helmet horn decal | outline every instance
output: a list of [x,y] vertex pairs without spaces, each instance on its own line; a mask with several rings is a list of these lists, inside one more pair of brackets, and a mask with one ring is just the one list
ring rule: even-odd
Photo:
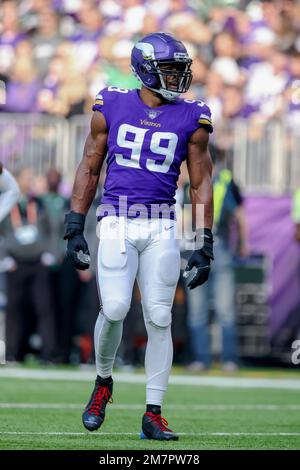
[[146,42],[138,42],[135,47],[140,50],[141,50],[143,57],[146,60],[153,60],[155,59],[155,55],[153,45]]
[[190,69],[192,61],[189,57],[186,49],[182,42],[177,40],[169,34],[163,33],[154,33],[146,36],[136,44],[132,51],[131,64],[133,72],[145,87],[160,94],[165,98],[169,100],[175,100],[181,93],[185,93],[189,88],[192,78],[192,74]]

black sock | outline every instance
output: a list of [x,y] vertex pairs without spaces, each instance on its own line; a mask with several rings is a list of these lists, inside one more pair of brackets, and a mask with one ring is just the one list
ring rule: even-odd
[[112,378],[111,376],[107,378],[103,378],[98,375],[97,374],[96,382],[100,385],[105,386],[111,383],[112,382]]
[[157,405],[147,404],[146,407],[146,412],[150,412],[156,415],[160,415],[161,413],[161,406]]

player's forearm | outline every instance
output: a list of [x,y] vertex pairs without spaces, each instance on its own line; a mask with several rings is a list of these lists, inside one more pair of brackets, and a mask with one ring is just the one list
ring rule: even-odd
[[194,229],[198,230],[200,229],[207,228],[212,229],[213,223],[213,191],[211,178],[209,174],[202,179],[201,183],[194,185],[190,185],[190,195],[192,206],[192,216]]
[[96,194],[100,174],[106,153],[106,140],[103,136],[98,134],[94,137],[90,134],[87,138],[85,145],[82,159],[77,169],[72,192],[71,205],[71,209],[72,211],[86,215]]
[[206,130],[199,128],[191,137],[188,148],[187,164],[190,180],[190,195],[192,206],[192,210],[193,226],[195,230],[206,228],[211,230],[213,223],[213,197],[212,174],[212,162],[208,148],[208,142],[209,136]]
[[94,174],[85,162],[86,161],[82,161],[79,166],[76,173],[74,184],[72,192],[71,205],[71,209],[72,211],[86,215],[95,197],[97,189],[99,178],[100,173]]

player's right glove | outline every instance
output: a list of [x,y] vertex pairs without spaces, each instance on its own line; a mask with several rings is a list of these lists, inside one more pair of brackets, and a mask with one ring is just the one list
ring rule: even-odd
[[67,247],[67,255],[70,259],[75,267],[80,270],[85,270],[89,268],[90,262],[90,255],[87,243],[85,239],[83,234],[85,221],[85,215],[72,211],[65,215],[65,223],[67,224],[66,231],[64,237],[65,240],[68,240]]
[[207,228],[204,228],[202,236],[203,240],[203,245],[201,249],[195,250],[189,259],[183,275],[184,278],[187,278],[192,268],[196,268],[195,273],[192,278],[188,283],[188,287],[192,289],[205,283],[208,279],[211,267],[210,266],[211,262],[214,258],[213,253],[213,236],[211,230]]

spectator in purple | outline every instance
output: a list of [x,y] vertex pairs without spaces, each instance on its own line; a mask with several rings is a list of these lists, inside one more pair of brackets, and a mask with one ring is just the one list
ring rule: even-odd
[[246,100],[253,105],[259,106],[262,114],[266,118],[270,118],[278,113],[281,105],[282,95],[288,82],[287,60],[286,56],[274,47],[270,47],[268,54],[267,49],[264,51],[264,55],[260,56],[264,59],[261,62],[254,65],[250,68],[247,84],[245,90]]
[[26,34],[22,32],[19,24],[18,13],[18,6],[16,1],[12,0],[3,0],[1,3],[0,15],[1,21],[1,28],[0,41],[1,45],[10,45],[15,47],[17,43],[25,38]]
[[27,41],[22,41],[17,47],[17,56],[12,68],[11,79],[7,85],[6,105],[3,107],[3,111],[16,112],[32,112],[36,111],[36,98],[41,85],[38,79],[38,76],[31,57],[31,44]]
[[290,51],[289,58],[289,70],[290,76],[292,81],[297,80],[299,83],[300,79],[300,51],[295,48]]
[[289,69],[290,79],[284,94],[285,100],[283,104],[282,112],[287,116],[287,124],[297,132],[299,132],[300,112],[300,52],[296,49],[291,49],[289,56]]
[[43,88],[49,89],[50,90],[54,93],[56,92],[60,84],[63,80],[66,74],[66,65],[61,57],[57,56],[56,56],[51,59],[51,60],[49,64],[48,71],[47,75],[44,77],[43,84]]
[[168,14],[167,18],[163,21],[163,29],[171,32],[176,37],[186,43],[191,43],[195,45],[200,49],[204,46],[209,44],[212,38],[212,34],[207,25],[198,18],[194,11],[189,9],[184,9],[181,11],[175,11],[174,13]]
[[152,12],[149,12],[148,14],[144,16],[142,26],[141,32],[141,36],[145,36],[149,34],[153,33],[153,31],[159,31],[160,29],[158,16]]
[[37,32],[32,36],[32,42],[35,61],[41,76],[45,76],[47,72],[49,64],[56,52],[58,46],[62,43],[63,39],[59,31],[59,17],[53,10],[45,9],[39,13],[38,18],[39,19]]
[[219,31],[225,31],[235,37],[240,47],[239,60],[239,65],[248,70],[253,64],[261,62],[269,51],[269,47],[274,45],[276,40],[276,34],[263,16],[260,4],[254,6],[254,10],[241,11],[230,9],[227,15],[223,11],[223,16],[220,14],[219,22],[223,21],[223,28],[220,23],[218,26]]
[[222,76],[218,73],[212,70],[209,70],[208,75],[207,73],[205,92],[204,96],[205,102],[209,107],[211,111],[214,122],[218,122],[221,118],[222,112],[222,94],[224,83]]
[[161,19],[161,25],[163,29],[169,18],[174,15],[183,14],[188,14],[195,18],[197,17],[196,12],[193,8],[190,7],[187,1],[188,0],[169,0],[168,5],[168,10],[165,15]]
[[142,28],[144,19],[147,14],[146,6],[142,0],[121,0],[122,10],[121,20],[122,24],[119,31],[119,36],[129,38],[135,35],[140,35]]
[[193,61],[192,67],[193,79],[192,84],[187,94],[189,99],[200,99],[200,100],[204,98],[205,89],[205,85],[207,80],[208,70],[208,65],[203,58],[199,55],[194,55],[194,48],[189,48],[189,55]]
[[104,19],[96,4],[94,0],[88,0],[81,3],[81,7],[76,15],[78,20],[77,30],[74,35],[71,39],[76,42],[77,41],[97,41],[104,33]]
[[230,34],[225,31],[216,36],[213,43],[214,51],[216,56],[211,64],[211,69],[217,72],[223,77],[225,83],[229,85],[240,85],[244,84],[246,78],[240,69],[237,61],[239,54],[239,47],[238,43],[234,37]]
[[80,57],[80,63],[81,71],[87,71],[97,57],[98,53],[98,47],[97,42],[105,35],[105,30],[104,19],[95,2],[88,0],[82,4],[77,16],[78,20],[78,24],[74,35],[69,38],[74,44],[74,53],[76,57]]
[[300,12],[300,6],[298,0],[276,0],[275,2],[265,1],[261,2],[261,6],[263,17],[267,25],[269,25],[276,34],[277,38],[276,43],[278,47],[281,51],[288,51],[293,45],[296,39],[296,35],[299,30]]
[[75,69],[71,59],[68,61],[66,56],[58,56],[53,58],[50,64],[49,73],[45,79],[43,85],[38,94],[37,101],[37,108],[39,112],[58,115],[68,117],[75,114],[82,114],[84,111],[85,100],[87,93],[87,86],[85,76]]
[[259,107],[250,104],[245,102],[243,93],[239,86],[225,86],[222,93],[222,118],[226,120],[237,119],[237,118],[248,119],[252,117],[255,114],[259,112]]
[[18,18],[17,2],[10,0],[3,0],[0,5],[0,72],[4,75],[8,73],[9,68],[11,67],[14,59],[16,45],[26,37],[25,33],[21,31]]
[[66,107],[64,106],[60,106],[56,100],[56,98],[62,85],[67,79],[69,71],[69,62],[63,59],[65,58],[59,56],[55,56],[50,62],[48,72],[43,81],[42,86],[38,93],[37,100],[37,111],[39,112],[51,114],[63,114],[67,112]]

